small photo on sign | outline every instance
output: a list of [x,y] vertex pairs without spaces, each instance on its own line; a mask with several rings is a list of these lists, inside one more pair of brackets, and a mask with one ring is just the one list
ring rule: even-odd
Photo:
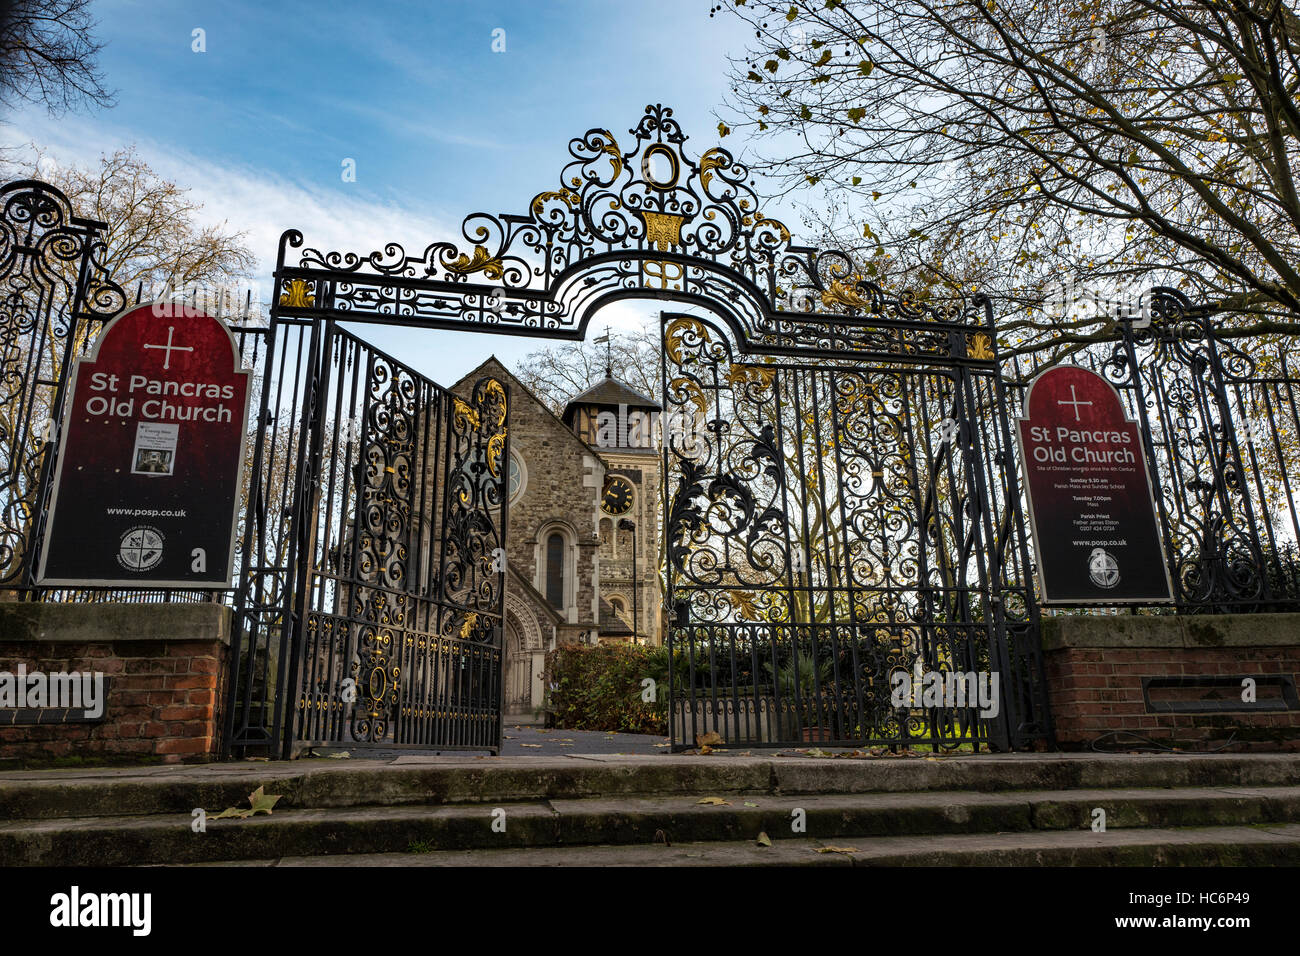
[[179,426],[172,424],[162,424],[139,422],[134,448],[132,473],[155,476],[170,475],[174,473],[176,448]]

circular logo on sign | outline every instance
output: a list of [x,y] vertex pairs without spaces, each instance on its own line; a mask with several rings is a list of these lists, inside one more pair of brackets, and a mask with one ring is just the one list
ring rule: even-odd
[[122,537],[118,557],[119,564],[128,570],[139,572],[149,571],[160,563],[163,553],[163,545],[164,539],[162,533],[154,527],[141,525],[131,528]]
[[1113,555],[1102,548],[1096,548],[1091,553],[1088,560],[1089,574],[1090,580],[1099,587],[1109,589],[1118,584],[1120,578],[1117,562]]

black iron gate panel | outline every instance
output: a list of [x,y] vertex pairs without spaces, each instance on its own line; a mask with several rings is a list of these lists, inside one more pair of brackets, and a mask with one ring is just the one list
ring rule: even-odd
[[496,379],[481,379],[461,398],[329,322],[307,323],[275,322],[279,346],[263,392],[263,428],[254,457],[260,478],[247,527],[248,573],[240,584],[237,687],[232,702],[232,749],[259,745],[291,751],[306,746],[498,750],[501,738],[502,630],[506,512],[503,463],[508,460],[507,391]]
[[664,317],[665,514],[672,673],[669,711],[673,745],[679,749],[714,731],[732,746],[778,746],[811,741],[834,745],[1018,746],[1049,735],[1027,549],[1014,474],[1006,409],[996,372],[956,361],[949,367],[738,357],[728,334],[705,320],[680,315]]

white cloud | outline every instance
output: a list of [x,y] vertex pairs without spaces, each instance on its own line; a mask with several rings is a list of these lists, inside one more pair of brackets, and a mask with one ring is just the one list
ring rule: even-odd
[[326,251],[368,252],[396,240],[410,253],[440,239],[458,237],[458,232],[437,219],[371,196],[351,183],[336,189],[295,181],[266,170],[202,158],[176,146],[128,136],[103,123],[93,123],[65,117],[54,123],[39,117],[24,117],[24,126],[0,126],[0,146],[36,145],[45,155],[43,162],[92,167],[98,163],[100,155],[134,144],[143,160],[163,177],[189,189],[191,197],[204,206],[198,217],[204,225],[226,223],[226,227],[242,233],[258,261],[255,287],[263,299],[268,297],[280,235],[286,228],[297,228],[303,233],[306,246]]

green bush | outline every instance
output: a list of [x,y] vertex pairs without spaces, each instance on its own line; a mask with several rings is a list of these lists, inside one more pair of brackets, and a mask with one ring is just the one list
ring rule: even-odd
[[[612,731],[663,735],[667,733],[667,655],[664,649],[625,645],[562,646],[547,654],[544,677],[547,687],[547,708],[553,713],[557,727],[575,730]],[[656,680],[656,700],[650,704],[642,700],[644,678]]]

